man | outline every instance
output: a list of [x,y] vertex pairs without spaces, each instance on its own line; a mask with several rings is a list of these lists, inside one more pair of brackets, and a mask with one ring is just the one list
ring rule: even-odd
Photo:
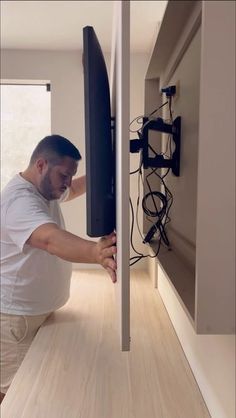
[[78,196],[85,192],[85,176],[72,179],[77,170],[78,162],[81,158],[79,151],[69,140],[58,135],[52,135],[41,140],[32,154],[28,168],[23,172],[16,175],[3,190],[1,198],[2,231],[1,236],[1,379],[1,399],[3,398],[33,339],[41,325],[51,313],[65,304],[69,297],[71,269],[71,262],[82,263],[99,263],[108,271],[112,281],[116,282],[116,263],[113,256],[116,252],[115,242],[116,238],[114,233],[107,237],[102,238],[97,242],[83,239],[65,230],[64,223],[59,205],[60,201],[69,200]]

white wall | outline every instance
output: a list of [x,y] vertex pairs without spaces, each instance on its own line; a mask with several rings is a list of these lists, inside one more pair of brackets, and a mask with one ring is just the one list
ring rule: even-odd
[[[67,52],[49,51],[9,50],[3,50],[1,62],[1,79],[8,79],[35,80],[51,80],[52,124],[52,133],[60,134],[70,139],[79,149],[82,155],[82,160],[80,163],[78,173],[81,174],[85,173],[85,152],[84,129],[84,114],[83,81],[82,54],[78,51]],[[144,79],[147,67],[147,56],[139,54],[131,56],[131,118],[138,116],[143,114],[144,104]],[[68,230],[82,237],[86,237],[86,202],[85,195],[76,200],[63,204],[62,208]],[[132,196],[134,199],[136,186],[136,179],[132,178],[131,183]],[[139,155],[133,155],[131,161],[132,167],[138,165]],[[108,71],[110,70],[110,57],[105,55]],[[145,267],[145,261],[135,265],[136,268]],[[134,242],[137,241],[137,233],[135,233]],[[140,222],[142,222],[142,217],[140,213]],[[74,265],[75,269],[78,265]]]

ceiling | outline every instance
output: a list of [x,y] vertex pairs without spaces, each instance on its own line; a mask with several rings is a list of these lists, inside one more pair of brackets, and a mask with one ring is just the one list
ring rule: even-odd
[[[75,50],[82,49],[82,28],[88,25],[93,26],[99,39],[101,45],[104,51],[109,52],[111,47],[112,31],[112,18],[114,1],[23,1],[1,0],[1,49],[29,49],[52,50]],[[166,7],[167,1],[130,1],[131,11],[131,51],[138,53],[149,53],[153,46],[154,40],[156,36]]]

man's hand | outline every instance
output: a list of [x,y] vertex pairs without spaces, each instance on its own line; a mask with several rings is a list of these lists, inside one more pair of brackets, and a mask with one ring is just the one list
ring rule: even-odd
[[110,236],[102,237],[96,244],[96,250],[97,256],[96,254],[97,262],[100,264],[106,269],[110,276],[113,283],[117,282],[116,281],[116,273],[117,265],[114,256],[116,253],[116,236],[114,232],[109,235]]

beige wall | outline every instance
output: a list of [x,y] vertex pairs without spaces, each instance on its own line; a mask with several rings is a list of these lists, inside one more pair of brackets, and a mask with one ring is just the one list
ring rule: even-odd
[[[5,79],[40,80],[50,80],[51,84],[51,111],[52,133],[63,135],[67,137],[80,149],[83,159],[79,167],[79,173],[83,174],[85,170],[84,133],[83,96],[83,84],[81,60],[81,54],[76,52],[27,51],[10,50],[8,51],[2,51],[1,68],[1,77]],[[62,205],[68,230],[85,237],[85,199],[84,197],[79,200]]]
[[[200,97],[199,132],[198,183],[196,243],[197,289],[197,304],[196,321],[198,329],[203,329],[207,332],[217,328],[218,333],[230,333],[235,332],[235,297],[236,293],[235,282],[235,2],[229,1],[207,1],[203,3]],[[215,303],[208,303],[211,299]]]
[[[180,115],[182,117],[181,124],[181,149],[180,176],[168,175],[165,180],[167,186],[173,195],[173,203],[170,213],[171,221],[167,228],[170,241],[172,246],[178,254],[191,268],[195,269],[196,233],[196,216],[197,194],[197,175],[198,153],[198,140],[199,134],[198,130],[199,110],[200,61],[201,45],[201,29],[199,28],[170,80],[166,81],[168,85],[177,85],[179,82],[179,96],[173,100],[173,104],[174,118]],[[164,116],[167,120],[168,112],[166,108]],[[165,149],[166,139],[162,149]],[[189,252],[185,251],[188,246]]]

